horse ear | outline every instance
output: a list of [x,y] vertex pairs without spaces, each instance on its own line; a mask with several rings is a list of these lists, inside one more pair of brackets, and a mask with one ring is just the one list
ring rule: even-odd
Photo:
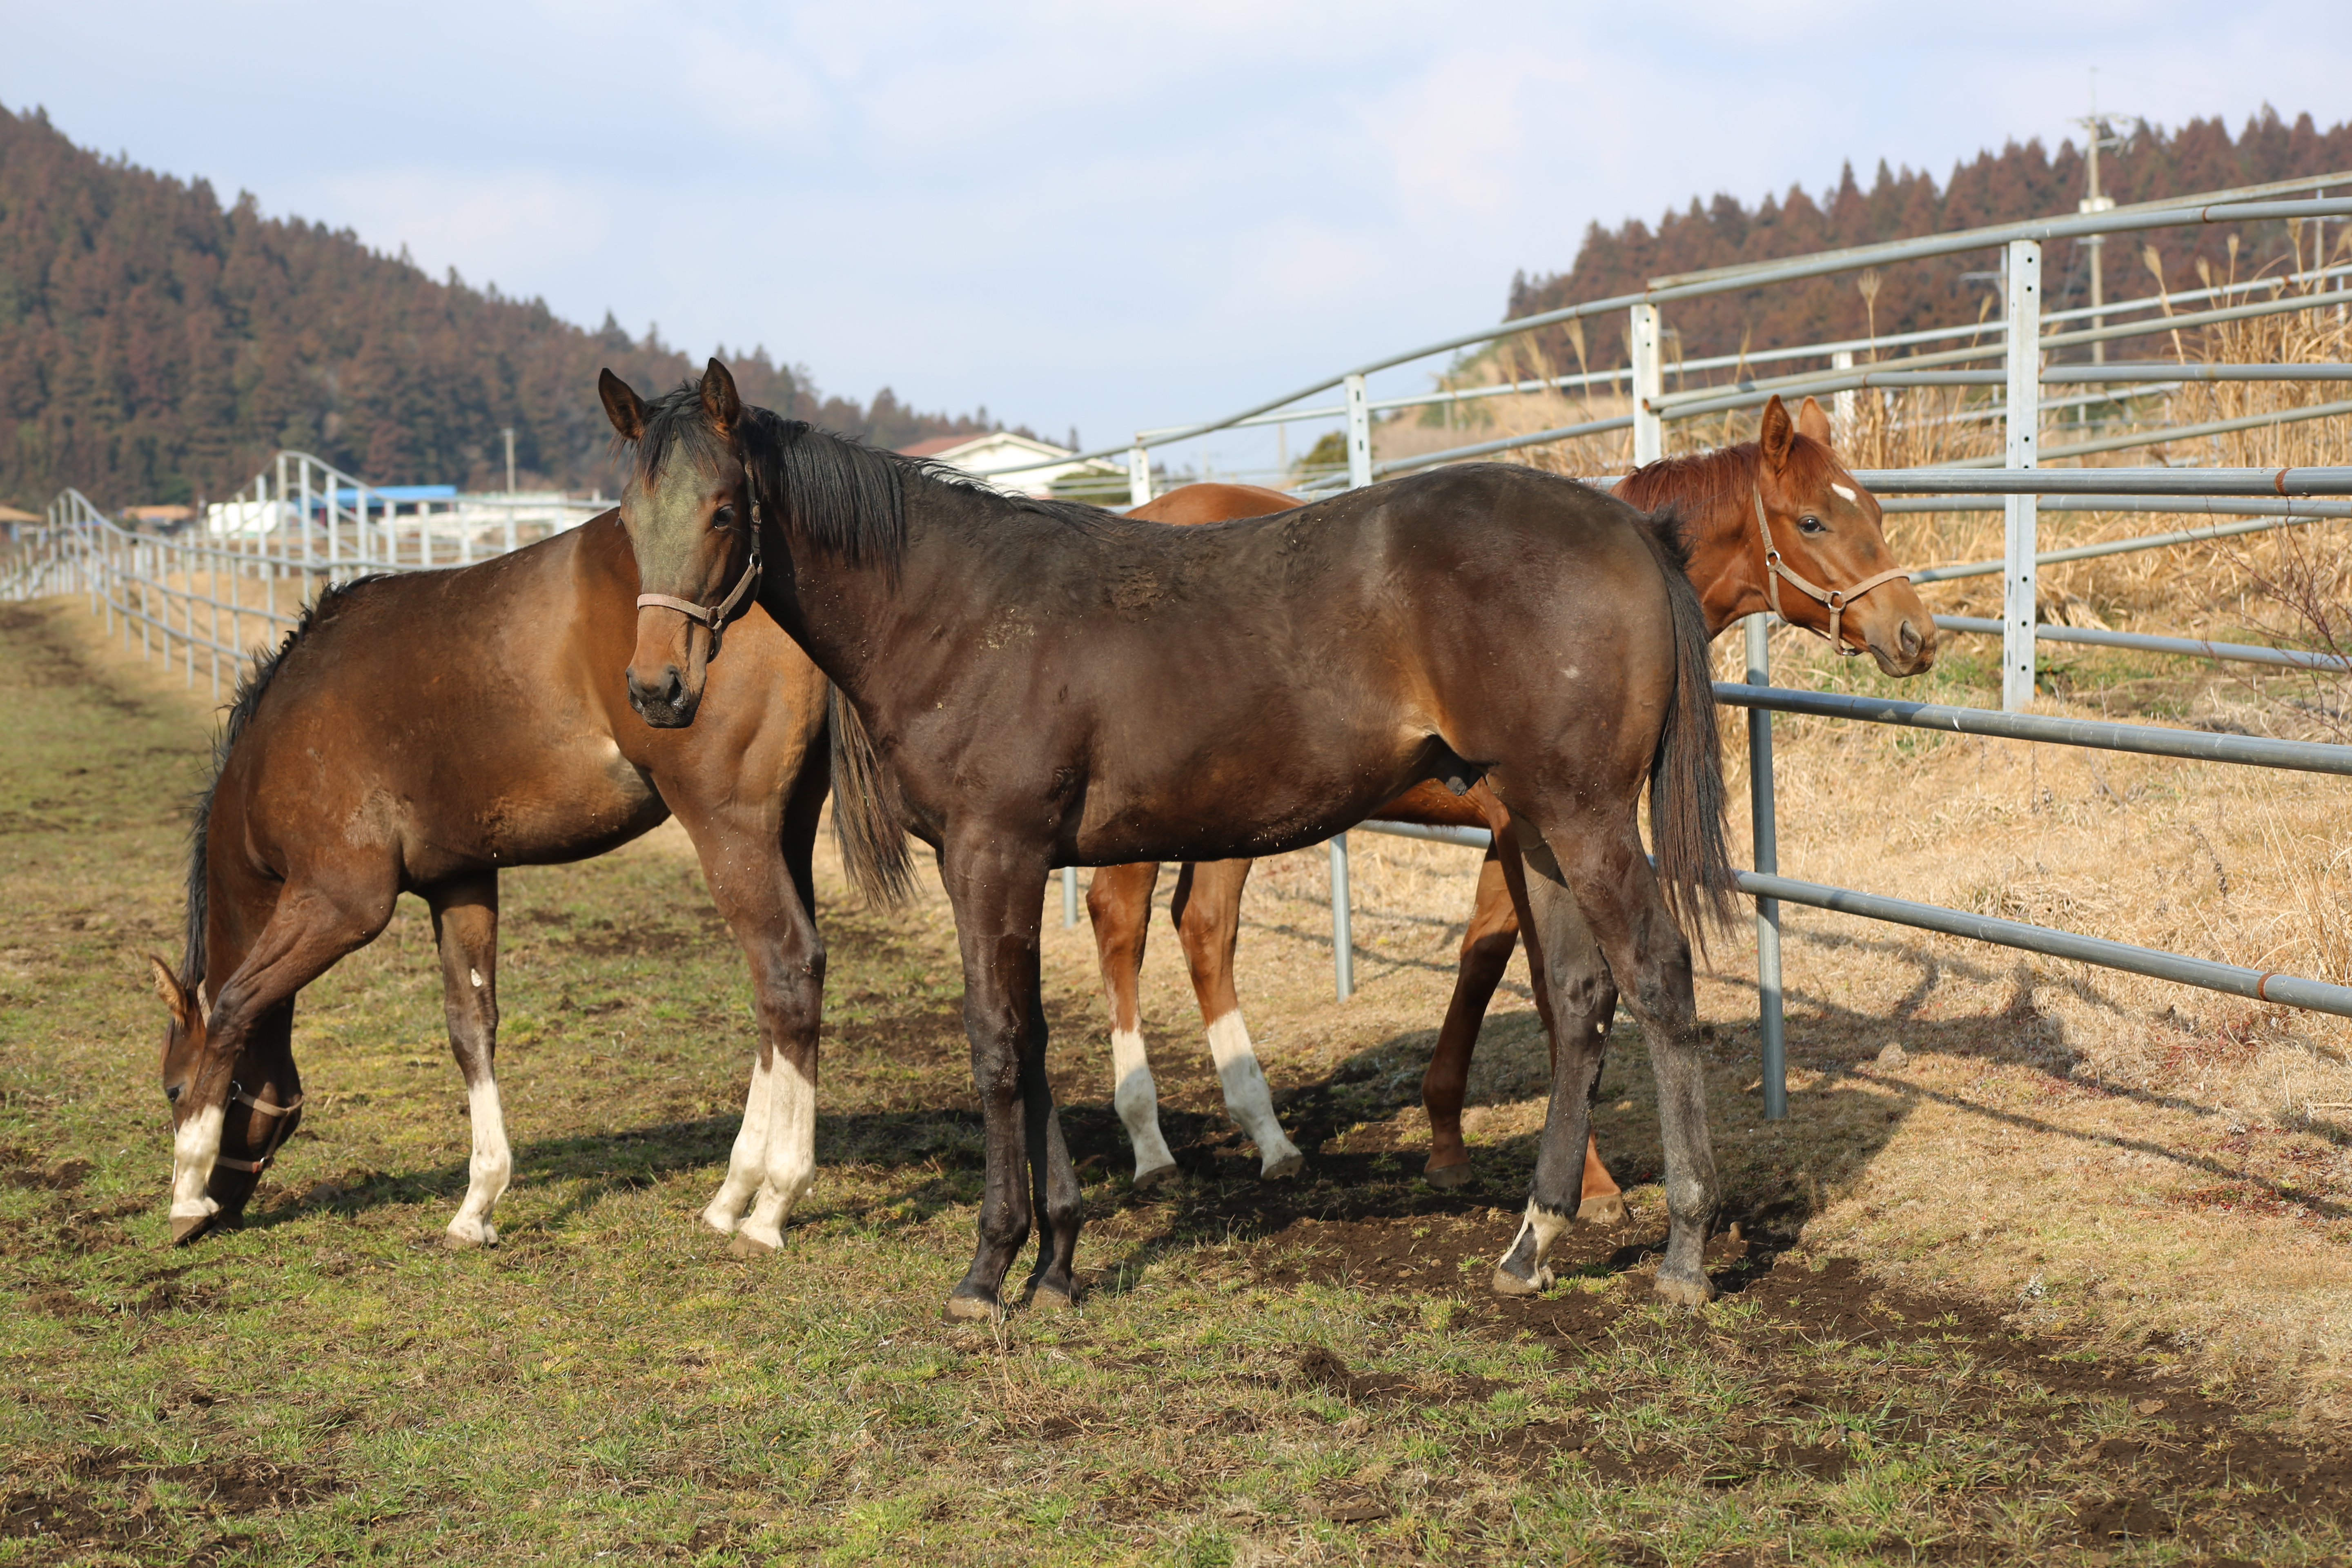
[[1786,467],[1792,447],[1795,431],[1782,400],[1776,393],[1764,407],[1759,427],[1759,449],[1766,466],[1776,472]]
[[719,360],[714,356],[709,361],[701,384],[701,396],[705,410],[711,421],[722,430],[731,431],[740,417],[742,405],[731,374]]
[[1796,426],[1799,433],[1826,447],[1832,446],[1832,427],[1827,415],[1814,396],[1807,395],[1800,405],[1796,420]]
[[175,1026],[185,1029],[189,1016],[189,998],[173,969],[160,957],[150,953],[147,958],[151,967],[151,977],[156,993],[172,1015]]
[[645,405],[630,386],[608,368],[601,370],[598,385],[600,397],[612,424],[622,438],[632,441],[640,439],[645,427]]

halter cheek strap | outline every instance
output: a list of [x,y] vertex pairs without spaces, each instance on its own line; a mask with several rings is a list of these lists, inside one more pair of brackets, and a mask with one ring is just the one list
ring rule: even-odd
[[636,596],[636,607],[660,607],[674,610],[709,627],[710,637],[709,657],[716,658],[723,632],[756,591],[762,571],[761,539],[763,531],[761,510],[755,486],[751,491],[751,535],[748,563],[733,589],[721,600],[709,606],[666,595],[645,593]]
[[1910,579],[1907,568],[1891,568],[1844,589],[1823,588],[1790,568],[1772,542],[1768,517],[1758,484],[1752,491],[1765,569],[1765,584],[1772,611],[1785,622],[1790,619],[1782,611],[1779,585],[1782,579],[1829,607],[1830,622],[1826,637],[1841,655],[1853,658],[1863,650],[1845,646],[1841,639],[1841,619],[1843,609],[1874,588],[1890,581]]
[[258,1114],[271,1119],[273,1123],[271,1133],[257,1159],[249,1161],[221,1155],[215,1156],[215,1164],[258,1175],[267,1170],[289,1130],[289,1118],[304,1104],[306,1097],[298,1093],[291,1101],[282,1106],[269,1105],[257,1100],[238,1083],[232,1083],[233,1100]]

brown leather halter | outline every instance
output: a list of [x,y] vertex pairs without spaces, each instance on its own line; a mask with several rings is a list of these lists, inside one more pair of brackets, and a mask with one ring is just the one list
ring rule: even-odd
[[290,1102],[282,1106],[268,1105],[253,1098],[240,1084],[233,1082],[233,1100],[272,1120],[272,1132],[257,1160],[247,1161],[222,1155],[215,1155],[215,1164],[257,1175],[267,1170],[290,1130],[289,1118],[303,1105],[306,1097],[298,1093]]
[[709,627],[710,643],[707,658],[717,658],[723,631],[756,591],[762,571],[761,541],[763,531],[761,509],[755,487],[747,477],[747,487],[751,491],[751,526],[749,559],[745,570],[731,591],[721,600],[707,606],[669,595],[647,593],[637,595],[636,607],[662,607],[675,610]]
[[1845,589],[1822,588],[1796,572],[1786,563],[1770,539],[1769,519],[1758,483],[1752,489],[1765,567],[1765,580],[1772,613],[1794,626],[1782,610],[1778,584],[1782,579],[1829,607],[1831,617],[1826,637],[1843,657],[1856,657],[1863,649],[1845,646],[1841,639],[1841,619],[1843,609],[1867,593],[1891,580],[1909,580],[1908,569],[1890,568]]

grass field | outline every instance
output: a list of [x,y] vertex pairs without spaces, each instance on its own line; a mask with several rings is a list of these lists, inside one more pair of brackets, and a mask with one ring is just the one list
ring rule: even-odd
[[[774,1258],[742,1262],[693,1220],[721,1174],[749,1068],[748,984],[674,827],[595,863],[507,876],[501,1069],[518,1164],[495,1251],[452,1254],[438,1240],[465,1185],[467,1128],[419,904],[305,995],[295,1035],[312,1108],[240,1229],[177,1253],[164,1246],[168,1140],[142,952],[177,951],[185,795],[201,782],[207,715],[173,678],[109,647],[75,605],[0,605],[0,1563],[982,1561],[1638,1563],[2336,1563],[2352,1552],[2339,1384],[2352,1268],[2341,1102],[2352,1103],[2338,1031],[2208,997],[1796,910],[1790,914],[1793,1117],[1767,1128],[1757,1112],[1750,952],[1721,939],[1703,990],[1715,1132],[1738,1226],[1713,1251],[1723,1301],[1696,1315],[1649,1306],[1644,1270],[1664,1228],[1646,1062],[1630,1024],[1613,1037],[1598,1129],[1636,1210],[1625,1231],[1572,1233],[1560,1289],[1523,1304],[1486,1290],[1530,1168],[1544,1053],[1518,977],[1497,1002],[1472,1084],[1479,1180],[1457,1194],[1421,1186],[1418,1088],[1470,896],[1472,857],[1359,837],[1359,996],[1333,1005],[1320,859],[1291,856],[1261,868],[1243,939],[1243,993],[1307,1176],[1268,1188],[1224,1121],[1166,927],[1147,969],[1146,1025],[1186,1185],[1166,1198],[1129,1191],[1087,935],[1047,920],[1053,1069],[1087,1194],[1084,1310],[982,1328],[941,1322],[939,1304],[969,1258],[981,1164],[944,902],[870,913],[824,878],[831,966],[817,1185]],[[2142,920],[2166,896],[2189,941],[2228,948],[2266,929],[2244,890],[2341,815],[2340,786],[2265,780],[2266,828],[2223,773],[2045,752],[1796,724],[1782,733],[1783,865],[1795,874],[1952,901],[2042,899],[2041,918]],[[2076,700],[2194,706],[2214,694],[2085,664]],[[2319,959],[2341,888],[2321,882],[2307,934]],[[1948,662],[1945,697],[1989,673]],[[2111,869],[2105,896],[2063,868]]]

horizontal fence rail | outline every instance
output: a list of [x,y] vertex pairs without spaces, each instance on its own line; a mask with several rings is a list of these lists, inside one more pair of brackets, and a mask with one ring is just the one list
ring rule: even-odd
[[190,686],[206,662],[215,700],[247,653],[297,623],[300,608],[327,584],[373,573],[417,571],[487,560],[567,529],[603,510],[602,504],[551,496],[462,496],[447,487],[370,487],[306,454],[288,450],[228,500],[206,507],[175,534],[142,533],[122,528],[71,488],[52,501],[43,524],[17,536],[17,561],[0,580],[0,596],[21,599],[58,592],[83,595],[129,647],[134,634],[142,655],[184,659]]
[[[1819,908],[2188,984],[2269,1003],[2352,1017],[2352,987],[2176,953],[1989,915],[1748,870],[1734,872],[1738,889],[1755,897]],[[1487,829],[1434,826],[1375,820],[1359,824],[1359,830],[1486,850],[1493,837]]]
[[1717,682],[1717,700],[1728,706],[1991,737],[2185,759],[2352,776],[2352,746],[2186,730],[2058,716],[2009,712],[1839,693]]
[[[2352,670],[2352,660],[2340,656],[2250,645],[2115,631],[2097,627],[2076,627],[2061,624],[2039,623],[2036,628],[2037,641],[2079,644],[2294,668],[2341,672]],[[1938,630],[1999,636],[2005,634],[2004,622],[1990,618],[1937,616],[1933,620]]]

